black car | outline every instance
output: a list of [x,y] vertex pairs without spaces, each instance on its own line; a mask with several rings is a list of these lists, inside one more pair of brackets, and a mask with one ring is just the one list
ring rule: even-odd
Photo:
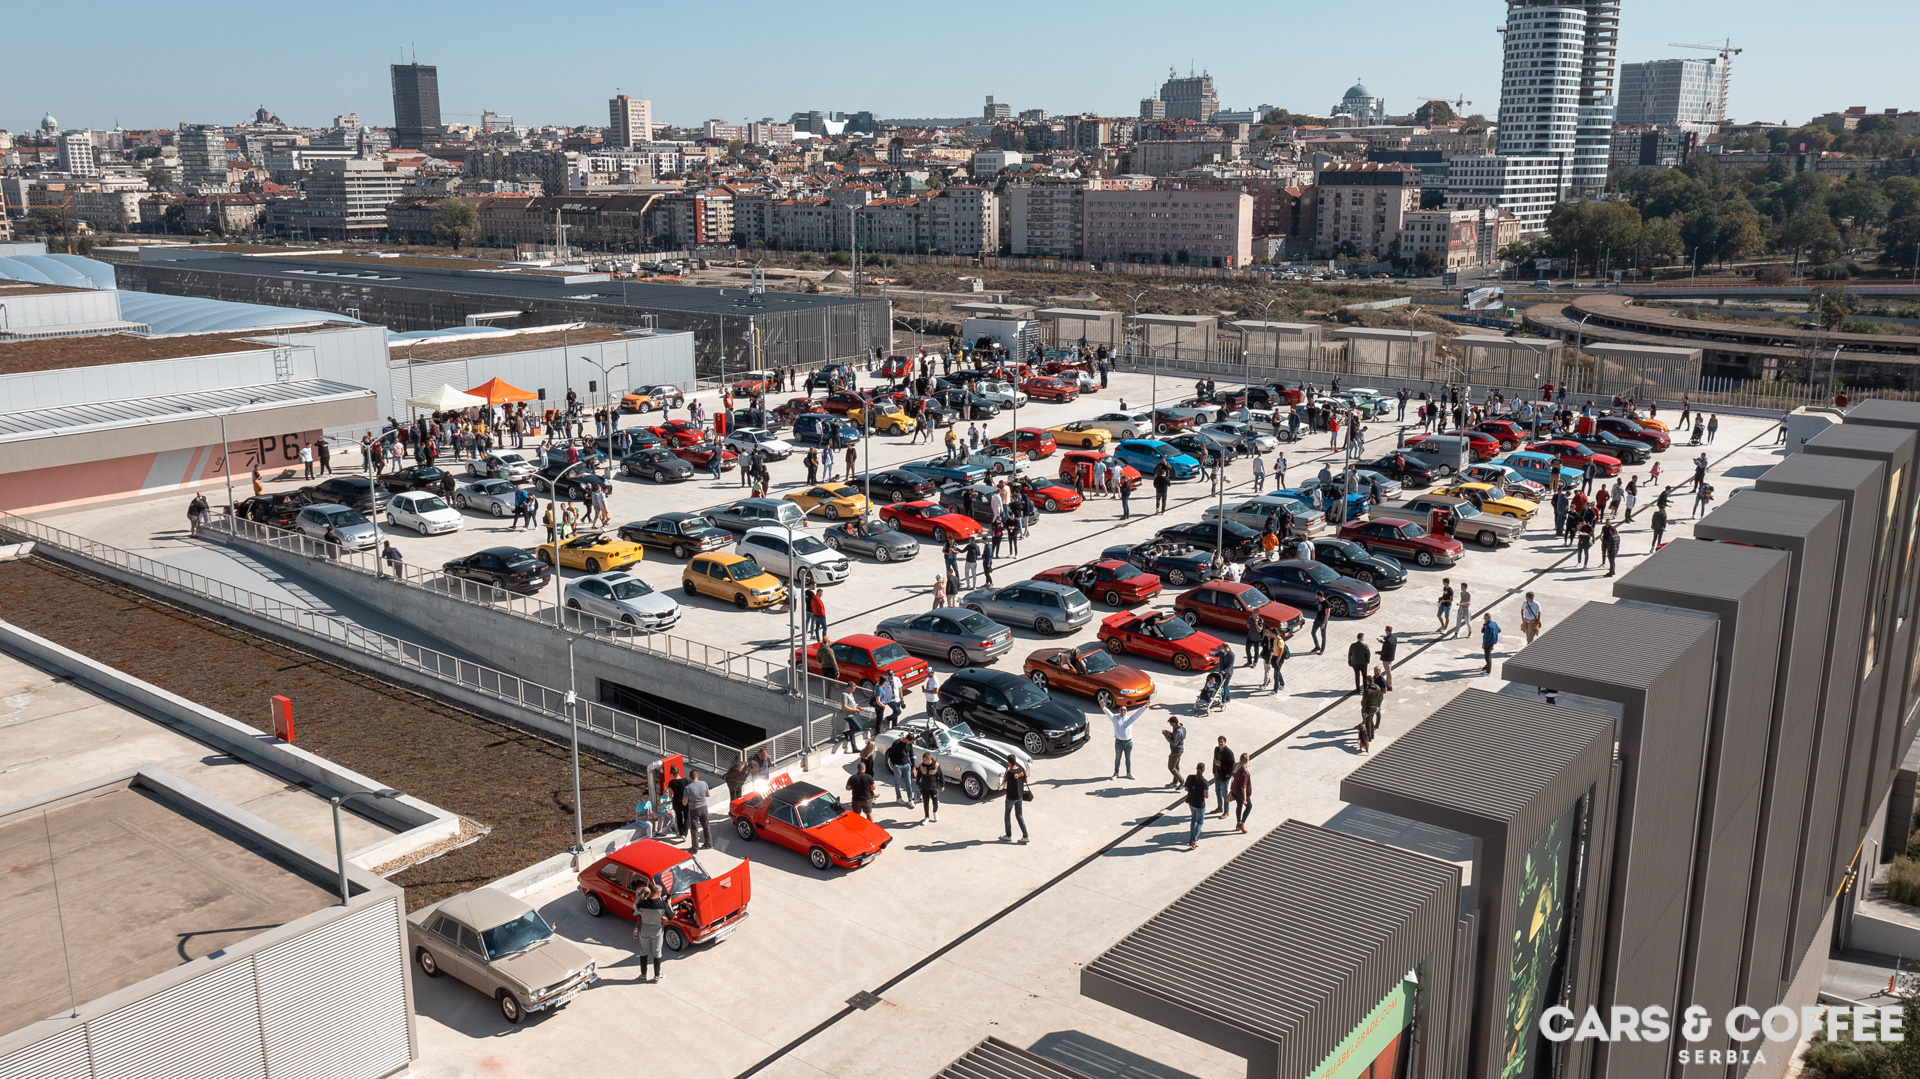
[[243,500],[236,509],[237,515],[241,518],[281,528],[290,528],[293,521],[305,504],[294,492],[268,493]]
[[675,558],[685,559],[696,553],[730,547],[735,541],[731,533],[714,525],[702,514],[690,512],[668,512],[659,514],[643,522],[633,522],[619,527],[617,533],[620,539],[669,550]]
[[552,572],[548,566],[526,550],[505,546],[490,548],[443,563],[443,569],[449,576],[491,584],[496,587],[522,594],[532,594],[548,583]]
[[664,445],[656,445],[633,452],[621,461],[620,469],[623,474],[633,477],[646,477],[660,483],[690,479],[695,471],[693,465],[669,451]]
[[1240,457],[1239,451],[1204,435],[1188,432],[1160,439],[1191,457],[1199,459],[1204,455],[1210,466],[1218,467],[1223,461],[1230,462]]
[[1213,567],[1210,551],[1156,539],[1134,544],[1112,546],[1102,552],[1102,558],[1122,561],[1160,577],[1169,586],[1178,587],[1210,580],[1218,576]]
[[1247,566],[1243,579],[1272,599],[1281,601],[1309,613],[1315,612],[1324,604],[1333,616],[1367,617],[1380,608],[1380,598],[1376,587],[1340,574],[1328,565],[1296,559]]
[[435,465],[415,465],[382,476],[382,485],[388,490],[395,493],[412,490],[429,491],[449,497],[455,489],[456,479],[452,473]]
[[[550,466],[565,466],[567,462],[567,445],[549,446],[542,452],[534,452],[533,457],[534,463]],[[577,451],[577,460],[597,465],[603,458],[602,452],[591,443],[584,441],[575,445]],[[606,441],[604,435],[600,441]]]
[[1379,589],[1396,589],[1406,582],[1408,574],[1404,566],[1392,557],[1370,553],[1356,541],[1333,537],[1313,540],[1314,561],[1327,565],[1338,573]]
[[551,497],[572,501],[581,500],[593,489],[611,493],[611,484],[595,472],[592,466],[584,461],[575,465],[550,465],[536,473],[530,482],[535,492],[546,493]]
[[871,498],[874,503],[896,503],[931,498],[939,487],[932,479],[899,469],[891,469],[871,475]]
[[1375,471],[1398,481],[1409,488],[1423,488],[1431,485],[1435,479],[1435,473],[1430,463],[1413,454],[1396,450],[1372,461],[1362,462],[1357,468]]
[[743,428],[760,428],[776,434],[783,425],[783,420],[774,409],[764,408],[743,407],[735,409],[730,415],[728,430],[732,431]]
[[300,488],[294,495],[305,505],[334,504],[345,505],[371,518],[373,510],[384,510],[392,492],[364,477],[354,476],[336,476],[311,486]]
[[1624,465],[1636,465],[1645,463],[1653,450],[1643,442],[1624,439],[1608,431],[1597,431],[1593,433],[1572,435],[1573,440],[1598,453],[1614,457]]
[[948,426],[960,418],[959,410],[930,397],[909,396],[899,399],[900,406],[911,416],[924,416],[926,422],[936,426]]
[[1087,719],[1078,709],[1057,701],[1016,672],[969,667],[956,671],[941,684],[938,697],[939,719],[949,726],[965,722],[975,731],[1011,742],[1033,756],[1071,751],[1084,745],[1088,739]]
[[977,420],[994,418],[1000,414],[1001,408],[999,404],[986,398],[959,388],[947,388],[932,394],[934,400],[956,412],[959,419]]
[[[629,455],[640,450],[657,446],[666,446],[666,441],[644,428],[630,428],[625,431],[626,439],[626,454]],[[619,449],[615,436],[604,435],[593,438],[590,443],[596,455],[617,454]],[[564,461],[564,450],[560,458]]]
[[1245,561],[1260,548],[1260,532],[1236,521],[1221,521],[1216,519],[1171,526],[1162,529],[1156,534],[1157,538],[1176,544],[1184,544],[1207,551],[1215,550],[1223,532],[1225,543],[1224,556],[1233,561]]
[[805,389],[822,388],[836,390],[850,387],[855,383],[856,374],[851,366],[843,363],[832,363],[807,373],[804,385]]

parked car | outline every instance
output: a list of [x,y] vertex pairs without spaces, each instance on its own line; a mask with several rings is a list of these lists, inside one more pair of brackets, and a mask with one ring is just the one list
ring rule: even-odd
[[1060,478],[1083,487],[1090,485],[1093,466],[1099,464],[1107,471],[1115,461],[1120,463],[1122,479],[1129,491],[1136,490],[1142,479],[1142,472],[1119,460],[1114,454],[1097,449],[1071,450],[1063,454],[1058,473]]
[[1149,410],[1130,410],[1126,411],[1113,411],[1102,413],[1087,421],[1080,421],[1096,429],[1104,430],[1112,439],[1135,439],[1154,431],[1153,416]]
[[1048,693],[1064,692],[1095,699],[1101,707],[1116,711],[1144,706],[1152,700],[1156,687],[1151,677],[1138,668],[1118,662],[1098,641],[1071,646],[1035,649],[1023,662],[1023,671],[1030,682]]
[[550,565],[579,569],[594,574],[639,563],[644,557],[645,548],[641,544],[621,539],[602,530],[580,534],[558,543],[544,543],[535,548],[536,557]]
[[993,379],[983,379],[975,382],[974,391],[977,395],[999,406],[1004,411],[1019,405],[1024,407],[1029,401],[1028,394],[1017,389],[1008,381]]
[[822,445],[830,449],[847,445],[859,440],[859,431],[855,426],[842,418],[823,413],[805,413],[794,418],[792,434],[796,441]]
[[1087,719],[1079,710],[1053,700],[1049,694],[1018,673],[970,667],[949,675],[941,685],[936,704],[940,721],[951,728],[962,724],[1016,744],[1030,756],[1069,752],[1084,745],[1088,737]]
[[1453,516],[1453,535],[1463,540],[1471,539],[1488,549],[1515,540],[1524,531],[1526,523],[1523,519],[1483,512],[1472,500],[1462,496],[1431,492],[1424,492],[1396,505],[1374,507],[1371,514],[1376,518],[1391,516],[1421,522],[1429,521],[1434,510],[1445,509]]
[[693,464],[661,445],[636,450],[621,460],[620,469],[623,474],[632,477],[647,477],[658,483],[676,482],[691,479],[695,472]]
[[1173,525],[1160,529],[1156,537],[1173,544],[1183,545],[1208,551],[1219,550],[1228,561],[1244,562],[1260,549],[1260,531],[1231,520],[1223,521],[1216,519]]
[[1142,613],[1120,612],[1103,619],[1098,632],[1099,639],[1108,652],[1116,656],[1131,654],[1164,660],[1180,671],[1213,669],[1219,662],[1219,650],[1225,646],[1221,640],[1198,630],[1180,617],[1164,610]]
[[1146,439],[1123,439],[1113,446],[1113,452],[1120,460],[1136,469],[1143,476],[1152,475],[1160,463],[1164,462],[1171,468],[1175,480],[1188,479],[1198,474],[1199,461],[1162,441]]
[[1250,615],[1257,615],[1270,632],[1289,638],[1304,625],[1304,615],[1299,609],[1270,598],[1253,585],[1218,579],[1186,592],[1175,601],[1174,610],[1187,623],[1196,627],[1203,624],[1244,632]]
[[747,917],[751,893],[750,862],[743,860],[719,876],[712,876],[693,853],[654,839],[638,839],[594,861],[578,874],[577,881],[587,915],[598,918],[609,911],[631,921],[637,890],[650,884],[669,901],[663,929],[663,947],[677,954],[692,945],[718,943],[732,935]]
[[455,478],[453,473],[436,465],[415,465],[384,474],[381,478],[381,485],[390,492],[396,493],[408,491],[428,491],[449,497],[455,490]]
[[483,582],[504,590],[524,595],[537,592],[549,582],[552,572],[551,568],[528,551],[512,547],[502,546],[490,548],[444,562],[442,571],[452,577]]
[[[535,454],[534,464],[541,469],[579,464],[588,469],[598,469],[605,456],[587,440],[579,439],[560,445],[549,446]],[[573,452],[573,461],[568,460],[569,447]],[[685,421],[673,421],[677,424]]]
[[1435,471],[1431,464],[1415,454],[1395,449],[1371,461],[1361,462],[1361,468],[1395,479],[1405,486],[1417,488],[1429,486],[1435,481]]
[[932,461],[922,462],[912,462],[902,466],[903,471],[931,479],[940,484],[955,483],[970,484],[982,481],[987,475],[987,469],[978,465],[953,461],[947,458],[940,458]]
[[1603,415],[1595,419],[1596,429],[1624,439],[1642,443],[1653,452],[1663,452],[1671,447],[1671,437],[1664,432],[1648,426],[1643,422],[1625,416]]
[[1289,498],[1309,506],[1317,503],[1326,507],[1329,515],[1338,514],[1343,500],[1345,505],[1345,518],[1349,519],[1362,515],[1371,502],[1370,493],[1364,489],[1358,489],[1350,493],[1346,492],[1343,482],[1327,482],[1311,481],[1294,487],[1276,489],[1268,494],[1274,497]]
[[1183,587],[1189,584],[1209,580],[1216,576],[1210,551],[1157,536],[1143,542],[1107,547],[1102,554],[1105,559],[1122,561],[1161,578],[1165,584],[1175,587]]
[[1162,441],[1176,450],[1194,459],[1207,461],[1210,467],[1217,467],[1237,459],[1239,452],[1236,447],[1224,445],[1197,432],[1186,432],[1163,437]]
[[1461,473],[1463,479],[1474,482],[1484,483],[1506,492],[1507,496],[1538,503],[1545,501],[1549,494],[1545,486],[1525,477],[1513,467],[1498,462],[1474,465]]
[[942,508],[951,513],[969,517],[990,530],[992,520],[992,497],[996,489],[986,482],[967,485],[955,484],[941,487],[938,500]]
[[463,524],[463,517],[440,494],[421,490],[409,490],[395,495],[388,503],[387,514],[389,524],[414,530],[423,536],[444,534],[459,530]]
[[856,518],[866,515],[872,508],[868,500],[857,488],[847,484],[830,482],[787,494],[783,498],[809,514],[817,513],[829,520]]
[[1112,433],[1088,420],[1078,420],[1047,429],[1057,445],[1066,446],[1075,446],[1086,449],[1098,449],[1104,446],[1115,437]]
[[872,499],[877,503],[894,503],[927,499],[937,492],[939,485],[934,479],[900,469],[888,469],[873,474],[862,482],[863,488],[870,488]]
[[1004,625],[1018,624],[1031,626],[1036,633],[1047,635],[1080,627],[1092,621],[1092,607],[1087,597],[1076,588],[1051,581],[1029,580],[1003,586],[991,586],[968,593],[963,599],[964,607],[981,613]]
[[1051,431],[1036,427],[1023,427],[1013,431],[1004,433],[989,440],[989,446],[1013,449],[1031,459],[1042,459],[1055,453],[1058,447]]
[[718,454],[722,473],[738,468],[738,454],[734,451],[727,449],[719,442],[710,439],[703,442],[670,448],[672,453],[687,463],[697,471],[711,471],[713,459]]
[[753,792],[731,801],[728,812],[735,830],[743,840],[763,839],[805,854],[812,865],[822,871],[836,867],[851,869],[866,865],[893,840],[885,829],[841,803],[835,795],[809,782],[796,782],[786,773],[773,778],[769,792]]
[[1571,435],[1573,440],[1585,446],[1597,454],[1615,458],[1624,465],[1636,465],[1646,463],[1653,451],[1643,443],[1622,438],[1608,431],[1595,431],[1591,433]]
[[804,528],[806,524],[806,512],[797,503],[783,499],[765,498],[747,498],[700,511],[717,528],[743,533],[755,527],[774,526],[793,528]]
[[703,514],[680,511],[659,513],[644,521],[632,522],[619,527],[617,534],[620,539],[667,550],[677,559],[686,559],[694,553],[721,549],[732,544],[733,536],[727,531],[717,527]]
[[468,459],[465,466],[467,474],[472,477],[505,479],[516,482],[524,482],[537,471],[537,467],[521,453],[503,450],[485,454],[481,457]]
[[305,505],[293,492],[274,493],[270,492],[242,500],[235,509],[236,515],[244,519],[281,528],[291,528],[294,520]]
[[898,405],[890,403],[878,404],[871,407],[871,420],[867,419],[870,411],[865,408],[854,408],[847,413],[848,420],[864,429],[871,425],[871,433],[898,435],[911,435],[916,429],[916,422]]
[[1380,597],[1376,587],[1342,575],[1323,563],[1287,559],[1248,566],[1242,579],[1270,597],[1312,614],[1325,605],[1333,617],[1366,617],[1379,609]]
[[1619,474],[1621,462],[1618,458],[1599,453],[1571,439],[1555,439],[1528,445],[1527,452],[1552,456],[1564,467],[1575,470],[1583,476],[1589,473],[1596,476],[1610,476]]
[[[931,666],[924,660],[911,656],[901,644],[876,635],[852,634],[828,643],[839,668],[840,681],[868,689],[889,674],[896,675],[904,687],[910,689],[925,681],[932,673]],[[804,646],[804,661],[809,671],[818,675],[822,670],[819,651],[822,645],[816,641]],[[802,649],[795,649],[794,660],[802,661]]]
[[729,430],[723,445],[739,454],[744,455],[757,451],[767,460],[776,461],[785,460],[794,453],[793,445],[775,436],[772,432],[760,427],[740,427]]
[[1408,571],[1398,560],[1390,556],[1372,553],[1355,541],[1334,536],[1315,539],[1312,544],[1312,560],[1328,566],[1342,575],[1372,586],[1377,590],[1388,590],[1400,587],[1408,578]]
[[685,408],[685,395],[678,387],[665,384],[655,384],[636,388],[623,396],[621,406],[624,411],[639,413],[654,410],[664,411],[674,408]]
[[811,535],[799,530],[779,527],[762,527],[749,530],[736,541],[735,552],[750,557],[775,576],[789,580],[804,570],[819,584],[837,584],[845,581],[850,575],[850,564],[846,557]]
[[655,590],[646,582],[623,570],[577,578],[567,582],[564,588],[565,606],[569,609],[625,625],[639,632],[658,632],[676,625],[681,615],[680,605],[668,594]]
[[1012,649],[1014,641],[1010,630],[977,610],[962,606],[950,606],[923,612],[898,615],[882,620],[876,630],[877,636],[898,642],[910,652],[944,658],[955,667],[991,663]]
[[1081,388],[1077,379],[1072,381],[1057,377],[1043,376],[1034,376],[1025,380],[1020,388],[1032,399],[1059,402],[1070,402],[1076,400]]
[[534,474],[532,486],[535,491],[563,501],[580,501],[588,493],[595,490],[610,494],[612,485],[583,462],[575,465],[550,465]]
[[1185,406],[1167,406],[1152,412],[1155,433],[1164,435],[1196,428],[1201,423],[1212,422],[1217,418],[1218,408],[1206,406],[1191,407]]
[[1146,573],[1127,563],[1112,559],[1102,559],[1075,566],[1061,566],[1043,570],[1035,574],[1034,579],[1068,586],[1077,589],[1090,599],[1097,598],[1114,607],[1136,605],[1157,596],[1162,589],[1162,581],[1157,575]]
[[787,591],[785,585],[751,558],[730,552],[717,551],[693,555],[682,572],[682,590],[689,598],[701,595],[731,601],[737,609],[762,608],[785,601]]
[[945,544],[949,537],[959,540],[982,534],[984,530],[979,522],[962,514],[953,512],[941,504],[923,500],[882,506],[879,512],[881,518],[890,522],[902,531],[929,536],[938,544]]
[[1527,430],[1514,421],[1506,419],[1489,419],[1473,425],[1472,430],[1490,436],[1496,440],[1499,452],[1509,452],[1517,448],[1532,437]]
[[1202,522],[1212,521],[1224,514],[1229,521],[1262,532],[1271,524],[1277,529],[1277,522],[1282,509],[1291,515],[1292,523],[1288,533],[1295,536],[1309,535],[1326,523],[1325,515],[1302,500],[1284,495],[1267,494],[1207,507],[1203,512]]
[[1464,545],[1457,539],[1429,535],[1423,525],[1396,516],[1385,516],[1347,522],[1340,531],[1340,537],[1353,540],[1375,553],[1384,552],[1404,561],[1409,560],[1422,567],[1451,566],[1464,554]]
[[939,404],[954,411],[957,419],[976,420],[992,419],[1000,414],[1001,408],[999,404],[983,396],[958,388],[949,388],[934,392],[932,396]]
[[358,511],[337,503],[321,503],[304,506],[292,521],[291,529],[316,540],[324,540],[330,528],[338,544],[343,550],[356,551],[372,549],[376,541],[376,530],[371,522]]
[[298,489],[294,495],[306,505],[341,505],[368,516],[385,509],[391,492],[367,478],[358,476],[336,476],[324,480],[317,484]]
[[1258,431],[1249,423],[1242,421],[1231,420],[1210,423],[1201,427],[1198,433],[1223,445],[1240,451],[1250,442],[1260,453],[1270,453],[1278,450],[1279,442],[1270,434]]
[[923,421],[936,427],[949,426],[959,418],[959,410],[931,397],[904,395],[897,398],[902,408]]
[[1456,483],[1440,489],[1435,493],[1465,498],[1482,513],[1498,516],[1510,517],[1523,522],[1531,520],[1538,509],[1538,502],[1508,494],[1504,488],[1489,483],[1468,481]]
[[1011,763],[1016,762],[1030,771],[1033,758],[1013,743],[981,736],[965,723],[949,726],[935,719],[920,718],[875,734],[876,753],[882,757],[896,740],[905,738],[913,748],[913,759],[917,764],[923,755],[931,755],[944,782],[957,783],[969,798],[978,801],[1003,788],[1005,774]]
[[577,945],[557,935],[541,915],[528,904],[496,888],[481,888],[430,904],[407,915],[407,943],[421,972],[431,979],[445,973],[494,999],[505,1021],[518,1025],[528,1013],[561,1008],[598,979],[595,962]]
[[836,551],[867,555],[882,563],[911,559],[919,553],[920,545],[913,537],[893,527],[886,521],[869,516],[830,526],[823,531],[823,542]]

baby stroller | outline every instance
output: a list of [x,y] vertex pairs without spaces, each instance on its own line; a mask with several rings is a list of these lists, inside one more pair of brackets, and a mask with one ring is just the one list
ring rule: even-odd
[[1211,712],[1225,709],[1221,692],[1222,675],[1218,670],[1207,674],[1195,704],[1195,714],[1204,716]]

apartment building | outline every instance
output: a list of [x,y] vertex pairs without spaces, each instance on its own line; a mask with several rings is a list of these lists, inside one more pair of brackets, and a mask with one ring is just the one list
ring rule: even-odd
[[728,194],[701,192],[664,195],[652,211],[653,217],[650,230],[654,238],[663,238],[677,246],[731,243],[735,230],[733,198]]
[[93,177],[99,174],[92,133],[87,131],[66,132],[58,138],[58,168],[62,172],[75,177]]
[[1414,209],[1404,213],[1399,237],[1401,257],[1414,261],[1419,268],[1435,272],[1456,272],[1477,267],[1480,263],[1479,230],[1481,211],[1474,209]]
[[1219,168],[1192,169],[1170,179],[1187,190],[1244,191],[1254,198],[1252,231],[1255,237],[1295,234],[1297,227],[1297,204],[1299,189],[1291,184],[1291,176],[1259,170]]
[[306,186],[306,200],[297,219],[298,226],[307,235],[334,238],[374,237],[386,230],[385,207],[403,194],[404,180],[398,173],[388,171],[380,161],[353,158],[316,162]]
[[1448,206],[1459,208],[1493,207],[1509,212],[1516,218],[1523,233],[1536,234],[1544,231],[1546,218],[1566,189],[1566,158],[1558,155],[1510,155],[1481,157],[1457,157],[1450,162],[1447,195]]
[[1315,246],[1318,253],[1328,256],[1347,244],[1360,253],[1378,258],[1384,256],[1401,231],[1406,213],[1419,208],[1420,171],[1408,165],[1372,163],[1327,166],[1320,171]]
[[999,198],[992,191],[972,185],[955,185],[943,189],[929,197],[929,231],[933,250],[943,253],[958,255],[996,254],[999,249]]
[[1160,263],[1238,268],[1252,261],[1253,197],[1242,191],[1190,190],[1175,183],[1147,190],[1090,189],[1083,193],[1083,251],[1088,260]]
[[1084,178],[1040,177],[1027,184],[1012,185],[1006,193],[1009,222],[1008,248],[1013,255],[1078,258],[1082,251],[1082,198],[1090,183]]
[[922,253],[932,248],[930,198],[917,197],[876,198],[861,209],[856,219],[862,250],[874,253]]
[[609,100],[610,121],[605,138],[606,145],[613,148],[631,148],[651,142],[653,138],[652,106],[650,100],[634,98],[623,94]]
[[227,143],[224,129],[211,125],[190,125],[181,129],[177,137],[177,143],[182,169],[182,183],[189,188],[220,187],[228,184]]
[[1153,139],[1135,142],[1130,149],[1128,171],[1140,175],[1166,176],[1204,164],[1229,162],[1246,159],[1248,149],[1247,141],[1238,139]]
[[747,141],[749,124],[732,124],[716,119],[709,119],[703,123],[701,130],[701,138],[733,143]]

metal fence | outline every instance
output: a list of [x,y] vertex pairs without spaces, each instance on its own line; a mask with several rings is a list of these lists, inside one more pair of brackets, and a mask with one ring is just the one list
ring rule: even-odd
[[[199,597],[218,607],[265,619],[295,632],[424,673],[431,678],[567,723],[566,692],[366,628],[356,623],[258,593],[16,515],[0,512],[0,530],[47,548],[115,569]],[[722,772],[737,759],[765,747],[776,762],[784,761],[833,736],[833,712],[824,702],[835,699],[839,684],[811,677],[807,680],[808,699],[821,702],[826,714],[815,719],[806,733],[799,726],[767,740],[738,749],[594,702],[577,705],[580,727],[647,753],[683,753],[690,761]],[[303,536],[285,534],[277,539],[301,541],[299,545],[274,541],[273,546],[308,553],[320,545]],[[680,657],[662,649],[653,653],[692,663],[699,642],[683,642]],[[586,629],[592,619],[569,612],[569,622]],[[206,527],[224,528],[228,519],[219,516]],[[236,526],[264,529],[254,522],[233,521]],[[473,584],[474,588],[501,594],[490,586]],[[751,660],[765,669],[775,666],[760,660]]]

